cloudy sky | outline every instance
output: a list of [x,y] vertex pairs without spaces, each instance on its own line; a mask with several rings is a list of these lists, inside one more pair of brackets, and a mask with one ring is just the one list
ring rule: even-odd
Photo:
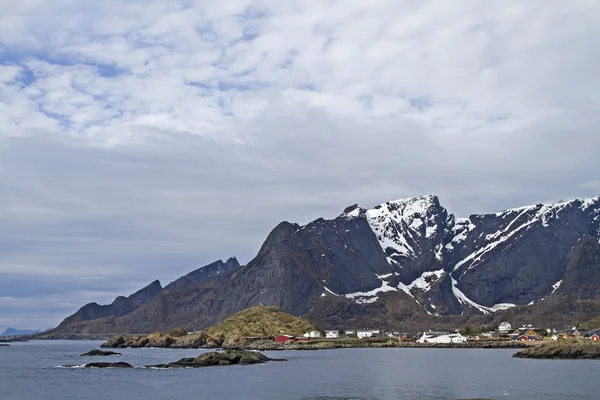
[[282,220],[306,223],[320,216],[334,217],[353,202],[369,207],[392,199],[435,193],[449,210],[459,216],[600,193],[600,73],[600,4],[598,0],[462,1],[336,0],[229,0],[221,2],[198,0],[0,0],[0,327],[43,328],[53,326],[88,301],[107,303],[119,294],[129,294],[158,277],[164,284],[200,265],[235,254],[242,263],[251,259],[272,227]]

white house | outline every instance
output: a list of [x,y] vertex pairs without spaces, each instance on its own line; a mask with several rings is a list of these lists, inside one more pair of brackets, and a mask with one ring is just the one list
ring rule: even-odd
[[360,330],[356,331],[356,334],[358,338],[366,338],[375,337],[380,335],[381,331],[377,329],[373,329],[369,330]]
[[318,331],[312,331],[305,333],[303,336],[307,338],[319,338],[321,337],[321,333]]
[[347,336],[356,336],[356,331],[354,330],[347,330],[343,333]]
[[339,338],[339,332],[336,330],[328,330],[324,333],[326,333],[326,338]]
[[554,335],[551,336],[551,340],[555,341],[558,340],[559,337],[558,336],[554,334]]
[[499,324],[498,331],[501,333],[507,333],[511,331],[512,329],[512,327],[510,323],[508,322],[503,322]]
[[424,332],[422,336],[416,341],[419,343],[461,343],[467,341],[466,337],[462,336],[459,332],[454,333],[444,332]]

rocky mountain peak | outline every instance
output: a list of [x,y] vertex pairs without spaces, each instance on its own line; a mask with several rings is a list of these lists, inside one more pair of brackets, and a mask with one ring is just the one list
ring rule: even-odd
[[[386,202],[368,210],[352,204],[338,217],[330,220],[319,218],[303,226],[283,221],[271,231],[255,258],[241,268],[235,258],[216,262],[191,272],[170,284],[151,301],[128,315],[109,307],[93,305],[78,312],[77,321],[116,314],[120,329],[142,332],[183,326],[199,330],[253,305],[273,305],[295,315],[311,315],[330,326],[344,326],[350,321],[384,321],[398,323],[451,316],[491,317],[499,312],[514,312],[530,304],[541,305],[566,293],[582,297],[598,294],[600,247],[600,197],[584,200],[572,200],[545,205],[539,204],[487,214],[474,214],[467,218],[456,218],[445,209],[434,194]],[[94,328],[114,332],[114,325],[108,320],[93,324]]]

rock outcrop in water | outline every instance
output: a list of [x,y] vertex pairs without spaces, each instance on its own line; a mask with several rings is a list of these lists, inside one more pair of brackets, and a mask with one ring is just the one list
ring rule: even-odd
[[211,352],[202,354],[195,358],[184,358],[172,363],[146,366],[149,368],[197,368],[213,366],[245,365],[258,364],[270,361],[284,361],[279,359],[271,359],[258,352],[238,350],[228,350],[230,351],[218,352]]
[[84,366],[86,368],[133,368],[133,366],[127,363],[123,362],[110,363],[106,362],[97,362],[93,363],[89,363]]
[[84,357],[85,356],[110,356],[121,355],[121,353],[110,351],[105,351],[94,349],[96,350],[92,350],[86,353],[81,354],[80,356]]
[[524,349],[514,354],[513,357],[520,358],[549,359],[600,359],[600,344],[590,340],[585,340],[568,341],[557,341],[549,343],[546,343]]

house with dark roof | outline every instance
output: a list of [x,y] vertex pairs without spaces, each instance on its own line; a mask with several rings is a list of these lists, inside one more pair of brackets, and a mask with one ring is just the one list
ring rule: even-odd
[[540,338],[536,332],[532,329],[528,328],[521,328],[523,329],[518,329],[513,332],[514,333],[510,335],[510,339],[516,341],[516,340],[521,341],[528,341],[539,340]]

